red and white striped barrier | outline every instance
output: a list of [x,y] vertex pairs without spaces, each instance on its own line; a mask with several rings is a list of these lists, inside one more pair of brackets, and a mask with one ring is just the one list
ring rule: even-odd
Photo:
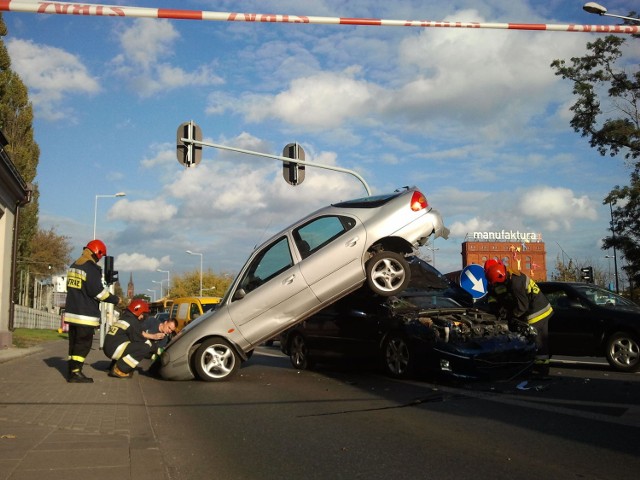
[[293,23],[335,25],[437,28],[498,29],[597,33],[618,34],[640,34],[640,26],[622,25],[539,24],[521,23],[450,22],[422,20],[403,20],[335,17],[308,16],[277,14],[239,13],[141,7],[61,2],[28,2],[17,0],[0,0],[0,11],[65,15],[119,17],[158,18],[188,20],[275,23]]

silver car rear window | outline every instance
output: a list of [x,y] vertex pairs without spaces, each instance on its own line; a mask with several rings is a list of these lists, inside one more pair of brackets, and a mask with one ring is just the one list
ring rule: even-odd
[[402,194],[404,192],[397,192],[395,193],[375,196],[371,196],[358,199],[351,200],[331,205],[339,208],[375,208],[385,204],[392,199]]

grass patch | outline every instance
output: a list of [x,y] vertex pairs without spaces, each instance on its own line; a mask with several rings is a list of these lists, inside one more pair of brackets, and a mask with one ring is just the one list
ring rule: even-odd
[[62,334],[55,330],[32,329],[18,328],[12,331],[13,345],[18,348],[26,348],[38,345],[44,343],[64,339],[68,339],[68,334]]

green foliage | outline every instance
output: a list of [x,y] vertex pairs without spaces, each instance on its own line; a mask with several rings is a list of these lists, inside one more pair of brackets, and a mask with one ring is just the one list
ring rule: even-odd
[[[200,290],[200,271],[198,269],[179,275],[172,276],[170,294],[171,298],[175,298],[193,296],[199,296]],[[233,279],[232,275],[226,274],[216,274],[210,269],[203,271],[202,280],[203,296],[213,296],[222,297]]]
[[13,345],[18,348],[27,348],[44,343],[68,338],[68,334],[61,334],[54,330],[32,329],[18,328],[13,331],[12,337],[13,339]]
[[[36,176],[40,153],[39,148],[34,139],[33,124],[33,109],[28,97],[28,91],[21,79],[11,68],[11,61],[2,37],[7,35],[7,28],[0,13],[0,127],[10,144],[5,149],[25,182],[32,184],[33,193],[31,203],[21,209],[19,217],[17,249],[19,258],[29,259],[32,254],[33,239],[38,231],[39,206],[38,201],[39,197],[37,184],[33,183]],[[18,270],[26,270],[26,264],[18,264]]]
[[611,35],[587,44],[587,52],[584,56],[571,59],[571,66],[563,60],[555,60],[551,65],[558,75],[573,82],[573,92],[577,99],[571,109],[574,115],[570,123],[576,132],[589,139],[590,145],[602,155],[616,156],[622,155],[632,167],[629,186],[615,186],[602,203],[611,205],[613,217],[611,235],[604,239],[602,249],[607,250],[614,247],[626,258],[625,272],[636,282],[640,282],[640,69],[638,65],[620,66],[625,38]]
[[23,261],[19,259],[18,264],[24,263],[28,264],[30,272],[39,275],[47,275],[64,273],[71,262],[70,256],[72,249],[69,241],[69,237],[58,235],[53,227],[49,230],[45,230],[39,229],[31,240],[31,255],[28,260]]

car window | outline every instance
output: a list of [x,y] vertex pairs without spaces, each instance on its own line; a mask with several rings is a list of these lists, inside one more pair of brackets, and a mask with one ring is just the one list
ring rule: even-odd
[[190,318],[193,319],[197,318],[200,314],[200,310],[197,304],[195,303],[191,303],[190,306]]
[[569,304],[568,301],[568,297],[566,293],[562,290],[558,290],[554,291],[545,291],[544,294],[553,308],[568,308]]
[[187,313],[189,309],[189,304],[185,303],[180,303],[182,304],[178,304],[176,318],[185,319],[187,318]]
[[324,246],[354,227],[356,222],[353,218],[342,216],[323,216],[314,220],[293,231],[293,236],[296,240],[297,245],[302,257],[305,258],[319,250]]
[[624,309],[637,310],[640,308],[635,303],[619,295],[599,287],[591,285],[582,285],[574,287],[591,302],[599,306],[617,309]]
[[255,289],[287,269],[293,266],[293,262],[287,237],[283,237],[267,247],[256,256],[250,265],[240,283],[240,287],[248,293]]
[[202,305],[203,313],[211,310],[217,308],[218,305],[213,303],[211,304],[204,304]]
[[395,198],[404,192],[393,192],[395,193],[375,196],[371,196],[347,201],[333,204],[334,207],[345,208],[377,208],[385,204],[394,198]]

